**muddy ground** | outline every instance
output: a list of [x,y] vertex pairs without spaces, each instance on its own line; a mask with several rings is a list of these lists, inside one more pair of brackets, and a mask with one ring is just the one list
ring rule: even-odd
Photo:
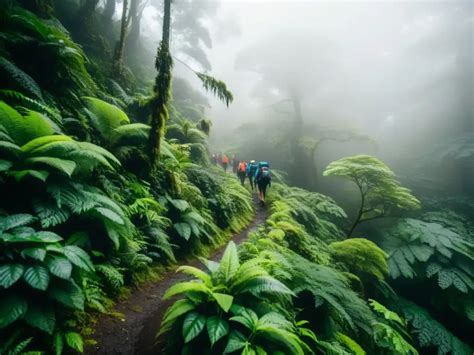
[[[113,312],[118,312],[124,315],[123,319],[109,315],[104,315],[100,317],[96,325],[93,338],[97,341],[97,345],[86,348],[85,354],[125,354],[129,355],[136,354],[144,355],[151,354],[160,354],[160,345],[155,343],[155,336],[159,330],[162,317],[172,301],[163,301],[162,297],[168,288],[177,282],[188,280],[190,276],[171,271],[166,273],[160,281],[148,284],[134,291],[128,299],[119,303],[114,307]],[[242,231],[231,239],[238,245],[247,238],[248,233],[264,222],[268,212],[266,208],[256,207],[256,215],[252,222]],[[210,259],[218,261],[224,252],[225,245],[211,254]],[[196,259],[185,264],[203,268],[201,263]]]

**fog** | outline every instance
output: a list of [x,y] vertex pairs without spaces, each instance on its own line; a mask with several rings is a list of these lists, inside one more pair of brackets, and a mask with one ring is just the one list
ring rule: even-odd
[[[403,175],[406,162],[431,154],[442,145],[460,137],[466,137],[471,150],[474,112],[473,97],[473,38],[474,10],[472,1],[382,1],[378,2],[342,1],[221,1],[175,1],[172,41],[175,58],[175,75],[186,78],[198,89],[200,85],[187,67],[203,70],[224,81],[234,94],[234,101],[228,108],[210,96],[206,115],[213,120],[211,139],[213,150],[228,150],[250,159],[259,155],[259,141],[264,140],[270,152],[274,147],[280,153],[274,161],[277,168],[288,168],[283,160],[292,158],[278,150],[290,137],[296,121],[301,120],[303,129],[299,138],[307,141],[326,139],[318,148],[318,154],[314,156],[319,174],[328,162],[346,155],[361,153],[375,154],[387,160]],[[156,9],[146,8],[143,31],[155,44],[159,41],[160,4],[157,0]],[[183,48],[194,34],[193,53]],[[472,173],[472,160],[467,161],[468,175]]]

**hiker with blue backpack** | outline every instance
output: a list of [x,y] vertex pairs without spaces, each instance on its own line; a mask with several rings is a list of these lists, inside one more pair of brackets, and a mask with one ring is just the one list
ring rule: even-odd
[[254,178],[254,177],[257,171],[257,164],[255,160],[251,160],[247,165],[246,171],[248,179],[250,183],[251,188],[253,191],[255,187]]
[[256,171],[254,177],[255,184],[257,185],[259,191],[259,195],[260,203],[263,206],[265,203],[266,191],[267,187],[271,186],[271,172],[269,166],[269,162],[262,161],[258,163]]

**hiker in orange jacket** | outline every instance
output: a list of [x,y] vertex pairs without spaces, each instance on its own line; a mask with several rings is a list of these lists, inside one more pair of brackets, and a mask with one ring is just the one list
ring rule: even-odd
[[227,168],[229,163],[229,159],[227,155],[225,153],[222,158],[222,165],[225,172],[227,171]]
[[242,186],[244,186],[245,179],[247,174],[246,172],[247,168],[247,163],[243,161],[240,161],[237,168],[237,174],[240,180]]

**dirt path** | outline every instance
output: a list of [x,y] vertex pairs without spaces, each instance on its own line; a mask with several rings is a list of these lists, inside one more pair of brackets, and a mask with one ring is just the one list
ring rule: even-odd
[[[127,300],[117,304],[113,310],[125,315],[125,321],[108,315],[103,316],[98,320],[93,338],[98,342],[95,346],[86,348],[85,354],[141,354],[160,354],[159,349],[155,344],[155,336],[159,329],[160,323],[164,313],[172,301],[163,301],[162,298],[165,292],[169,287],[177,282],[189,279],[188,275],[177,273],[170,271],[164,275],[162,281],[144,286],[139,290],[135,290]],[[268,214],[267,209],[258,206],[255,198],[256,214],[254,220],[242,231],[231,239],[238,245],[247,238],[248,233],[264,222]],[[209,256],[213,260],[219,260],[224,252],[225,245]],[[201,263],[196,259],[186,264],[202,268]]]

